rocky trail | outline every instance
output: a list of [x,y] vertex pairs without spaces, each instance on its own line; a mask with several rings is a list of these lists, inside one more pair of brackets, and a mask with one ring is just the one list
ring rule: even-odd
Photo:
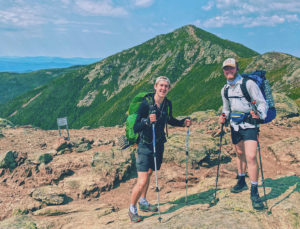
[[[70,141],[58,137],[58,130],[47,131],[29,126],[14,127],[7,124],[1,126],[0,152],[0,228],[163,228],[300,228],[300,142],[300,117],[284,118],[276,120],[269,124],[262,125],[260,137],[263,166],[269,211],[258,212],[253,210],[249,196],[250,190],[237,194],[230,193],[230,189],[236,182],[235,154],[231,145],[230,132],[226,133],[223,143],[217,196],[220,201],[214,206],[210,206],[214,193],[218,151],[219,153],[219,137],[215,136],[219,128],[215,114],[207,112],[192,113],[193,125],[190,129],[188,204],[185,204],[185,152],[186,128],[169,128],[169,137],[164,156],[164,162],[159,173],[159,181],[162,223],[157,222],[158,215],[151,213],[141,213],[144,218],[143,222],[136,224],[130,223],[128,216],[128,209],[131,191],[136,181],[135,156],[135,149],[131,147],[121,151],[118,146],[118,139],[124,132],[124,127],[115,127],[91,129],[70,130]],[[155,182],[153,174],[147,198],[152,204],[156,203]],[[263,196],[263,188],[259,187],[260,195]],[[250,181],[247,177],[248,186]]]

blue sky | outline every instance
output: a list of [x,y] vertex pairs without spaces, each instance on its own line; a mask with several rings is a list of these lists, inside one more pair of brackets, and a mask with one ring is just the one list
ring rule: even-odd
[[275,51],[287,53],[300,57],[300,0],[294,0],[205,0],[65,0],[0,0],[0,56],[48,56],[71,57],[88,57],[103,58],[142,43],[160,34],[169,32],[188,24],[192,24],[225,39],[240,43],[260,53]]

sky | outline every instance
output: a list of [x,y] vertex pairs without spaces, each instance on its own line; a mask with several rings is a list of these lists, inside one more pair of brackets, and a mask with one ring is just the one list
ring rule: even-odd
[[191,24],[225,39],[240,43],[262,54],[266,52],[275,51],[287,53],[300,58],[300,0],[294,0],[171,0],[45,0],[0,0],[0,56],[43,56],[104,58],[142,43],[160,34],[164,34],[186,25]]

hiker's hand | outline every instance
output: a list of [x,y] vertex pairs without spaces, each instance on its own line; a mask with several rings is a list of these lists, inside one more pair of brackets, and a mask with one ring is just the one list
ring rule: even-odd
[[258,114],[254,114],[256,113],[252,110],[251,109],[250,113],[253,119],[260,119],[260,116]]
[[185,119],[184,124],[187,128],[188,127],[192,124],[190,119]]
[[150,124],[151,124],[157,121],[156,118],[156,114],[150,114],[149,116]]
[[219,122],[220,124],[224,124],[226,121],[226,116],[225,115],[221,115],[219,118]]

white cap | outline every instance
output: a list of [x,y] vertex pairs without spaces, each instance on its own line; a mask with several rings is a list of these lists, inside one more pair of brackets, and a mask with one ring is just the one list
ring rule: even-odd
[[236,60],[233,58],[230,58],[226,59],[223,63],[223,68],[227,66],[230,66],[236,68],[237,66]]

